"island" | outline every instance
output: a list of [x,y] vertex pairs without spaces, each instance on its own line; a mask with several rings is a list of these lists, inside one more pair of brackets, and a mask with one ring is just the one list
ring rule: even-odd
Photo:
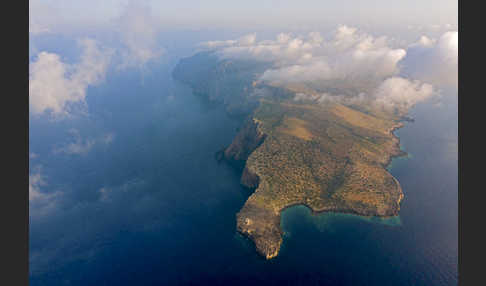
[[403,194],[400,184],[386,169],[392,158],[406,154],[400,148],[399,139],[392,133],[396,129],[402,127],[408,110],[397,108],[390,110],[381,108],[369,100],[355,101],[342,90],[340,99],[314,100],[329,87],[310,84],[267,83],[259,80],[262,73],[269,67],[270,63],[254,62],[243,60],[220,59],[214,52],[201,52],[181,60],[173,71],[173,77],[192,88],[195,93],[224,105],[229,114],[242,117],[242,126],[230,145],[219,152],[218,157],[227,161],[242,171],[241,184],[254,190],[236,216],[237,230],[254,242],[257,252],[268,260],[278,255],[283,240],[280,224],[280,216],[283,210],[294,205],[305,205],[315,212],[337,212],[368,216],[388,217],[398,215]]

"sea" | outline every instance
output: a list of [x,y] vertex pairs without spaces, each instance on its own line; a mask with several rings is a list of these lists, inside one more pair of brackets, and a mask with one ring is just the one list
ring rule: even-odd
[[[84,111],[67,118],[52,118],[48,116],[29,116],[29,171],[31,176],[41,178],[30,182],[40,195],[30,200],[29,229],[29,276],[31,285],[274,285],[458,285],[458,136],[457,93],[446,91],[412,108],[409,115],[415,120],[395,131],[407,156],[393,159],[388,170],[400,181],[404,194],[399,217],[384,219],[334,213],[314,214],[304,206],[291,207],[282,213],[281,224],[285,236],[278,258],[267,261],[257,254],[251,241],[237,233],[235,216],[251,193],[239,184],[240,173],[227,164],[216,162],[215,153],[232,141],[242,123],[242,119],[229,116],[222,105],[209,102],[193,94],[190,88],[172,78],[171,73],[180,58],[191,55],[194,50],[186,41],[182,47],[169,43],[163,59],[146,67],[121,70],[113,69],[99,85],[88,87]],[[37,47],[60,53],[75,46],[74,42],[63,38],[38,40]],[[75,52],[66,52],[62,59],[76,61]]]

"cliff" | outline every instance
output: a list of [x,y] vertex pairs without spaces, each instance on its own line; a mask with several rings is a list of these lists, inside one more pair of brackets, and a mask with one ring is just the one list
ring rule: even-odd
[[243,126],[237,134],[230,145],[224,150],[224,158],[229,162],[239,167],[243,167],[251,153],[264,141],[265,135],[261,133],[258,129],[258,124],[249,118],[243,125]]

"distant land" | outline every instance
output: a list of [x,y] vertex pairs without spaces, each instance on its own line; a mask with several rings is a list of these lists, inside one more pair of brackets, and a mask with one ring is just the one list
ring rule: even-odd
[[276,84],[259,81],[261,74],[269,67],[268,63],[239,60],[220,59],[212,52],[200,52],[191,57],[182,59],[173,71],[173,77],[192,88],[195,94],[223,104],[230,114],[244,118],[242,126],[231,144],[217,154],[218,159],[227,161],[242,171],[241,184],[255,190],[236,216],[237,230],[255,243],[257,252],[267,259],[277,257],[282,243],[282,231],[280,225],[280,215],[283,210],[294,205],[305,205],[315,212],[334,212],[349,213],[365,216],[389,217],[398,215],[403,194],[400,184],[386,169],[392,157],[406,155],[400,148],[399,139],[393,134],[394,130],[403,126],[403,121],[411,121],[405,109],[383,109],[367,100],[355,101],[352,96],[321,101],[311,100],[324,91],[325,87],[308,84]]

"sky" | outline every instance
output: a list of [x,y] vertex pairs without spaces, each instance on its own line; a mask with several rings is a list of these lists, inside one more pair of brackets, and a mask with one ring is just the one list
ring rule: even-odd
[[[370,0],[366,1],[354,0],[326,1],[311,0],[295,1],[285,0],[277,1],[259,0],[237,1],[212,0],[206,1],[145,1],[138,2],[144,2],[151,7],[157,22],[167,28],[254,28],[316,28],[331,24],[365,25],[378,26],[406,26],[410,25],[419,26],[452,24],[457,26],[457,1],[451,0]],[[42,13],[48,14],[43,7],[48,6],[67,26],[92,25],[107,24],[118,15],[129,1],[115,0],[93,1],[30,0],[31,12],[37,13],[41,17],[48,17]]]

